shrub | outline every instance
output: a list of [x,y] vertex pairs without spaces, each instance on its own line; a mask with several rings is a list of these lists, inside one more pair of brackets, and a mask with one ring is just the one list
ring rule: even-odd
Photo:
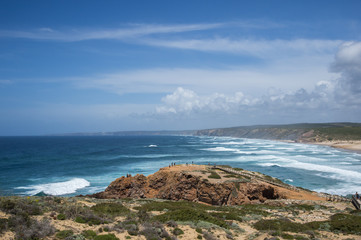
[[201,228],[196,228],[196,232],[198,233],[202,233],[203,232]]
[[211,173],[208,177],[208,178],[217,179],[221,179],[221,176],[214,171],[211,171]]
[[74,234],[72,230],[61,230],[63,231],[59,231],[58,234],[57,232],[55,236],[60,239],[64,239],[73,235]]
[[343,233],[350,234],[361,234],[361,216],[345,214],[336,214],[331,217],[330,225],[331,225],[330,231],[339,231]]
[[87,221],[81,216],[77,216],[74,221],[78,223],[87,223]]
[[154,217],[155,220],[158,220],[162,222],[166,222],[171,220],[178,221],[190,221],[195,222],[202,221],[209,222],[224,228],[229,228],[228,224],[223,220],[215,218],[210,214],[205,211],[194,209],[186,209],[182,210],[178,210],[165,213]]
[[10,213],[12,209],[13,210],[14,209],[16,204],[15,203],[14,201],[7,199],[8,200],[1,201],[0,204],[0,210],[4,211],[5,212]]
[[178,224],[173,220],[169,220],[171,221],[166,222],[166,225],[169,227],[173,227],[174,228],[178,226]]
[[162,211],[166,210],[170,211],[184,209],[190,209],[211,210],[215,210],[219,209],[219,207],[213,206],[208,206],[203,204],[186,201],[176,201],[178,202],[170,201],[164,201],[160,202],[151,202],[144,204],[140,207],[135,207],[135,209],[140,210],[145,210],[146,212],[153,211]]
[[258,230],[269,230],[280,231],[299,232],[303,232],[307,230],[311,230],[309,229],[311,228],[304,224],[291,222],[290,220],[286,219],[278,219],[268,220],[262,219],[254,224],[254,227]]
[[203,235],[203,237],[207,240],[217,240],[217,238],[215,238],[212,234],[208,232],[204,232]]
[[96,235],[97,235],[95,231],[91,230],[84,230],[82,233],[83,236],[87,239],[94,239]]
[[99,235],[95,236],[94,240],[119,240],[119,238],[118,238],[113,234],[108,234],[104,235]]
[[199,236],[198,234],[197,239],[202,239],[203,238],[200,234]]
[[12,216],[8,219],[8,225],[11,230],[15,233],[15,238],[18,239],[40,239],[51,235],[55,232],[55,228],[51,225],[49,220],[45,218],[43,220],[39,221],[30,218],[27,214],[23,213],[18,215]]
[[281,233],[280,236],[284,239],[294,239],[294,236],[286,233]]
[[113,216],[127,215],[125,214],[127,214],[131,211],[130,210],[119,203],[100,203],[90,208],[95,212]]
[[185,233],[184,232],[183,230],[179,228],[175,228],[173,231],[173,234],[177,236]]
[[105,223],[109,222],[108,221],[108,219],[105,219],[99,216],[95,215],[91,212],[86,212],[77,216],[76,216],[74,221],[80,223],[88,223],[90,225],[97,225]]
[[149,224],[151,223],[145,223],[143,226],[143,230],[139,233],[143,235],[144,235],[147,240],[159,240],[164,238],[169,239],[170,239],[170,235],[168,233],[161,224],[154,222],[156,223]]
[[127,229],[128,234],[133,236],[137,236],[139,232],[139,229],[137,225],[133,224],[128,224],[126,225],[125,226],[126,231]]
[[60,214],[57,215],[57,220],[65,220],[66,218],[65,214],[60,213]]
[[140,222],[149,222],[150,218],[149,214],[144,210],[142,209],[138,211],[137,216]]
[[20,198],[22,199],[10,200],[12,199],[7,199],[5,200],[0,202],[0,209],[3,211],[11,214],[15,214],[15,215],[24,213],[30,215],[40,215],[42,212],[40,207],[37,202],[26,199]]
[[8,224],[8,223],[7,219],[3,218],[0,218],[0,234],[6,230],[7,230]]

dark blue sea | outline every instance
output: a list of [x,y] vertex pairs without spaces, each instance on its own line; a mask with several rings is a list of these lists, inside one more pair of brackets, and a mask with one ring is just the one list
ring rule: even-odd
[[81,137],[58,137],[0,137],[0,195],[34,195],[42,192],[52,195],[62,195],[69,196],[94,193],[105,189],[111,181],[128,173],[134,175],[138,173],[148,175],[173,162],[178,164],[194,162],[196,164],[225,164],[267,174],[280,179],[290,184],[318,191],[344,195],[351,194],[357,191],[361,192],[360,186],[361,180],[361,154],[340,150],[324,146],[311,145],[262,140],[219,137],[169,136],[103,136]]

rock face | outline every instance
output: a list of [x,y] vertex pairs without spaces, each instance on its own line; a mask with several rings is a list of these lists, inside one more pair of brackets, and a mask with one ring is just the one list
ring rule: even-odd
[[122,177],[115,180],[107,187],[105,191],[91,195],[91,197],[102,198],[155,198],[174,200],[181,200],[196,201],[214,205],[238,205],[253,202],[262,202],[268,199],[275,199],[280,198],[280,195],[274,187],[266,183],[248,182],[245,183],[224,181],[212,182],[205,178],[195,174],[179,171],[168,171],[165,167],[154,174],[147,177],[139,174],[133,177]]

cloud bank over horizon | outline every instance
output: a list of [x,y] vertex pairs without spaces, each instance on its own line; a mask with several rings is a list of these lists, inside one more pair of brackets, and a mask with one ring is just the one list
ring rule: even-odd
[[[205,114],[216,115],[221,114],[226,117],[229,115],[237,115],[242,116],[248,114],[258,115],[260,117],[268,115],[276,114],[290,122],[305,121],[310,118],[310,114],[326,112],[329,117],[329,121],[340,121],[340,118],[333,118],[337,115],[351,111],[355,111],[355,116],[352,121],[357,121],[360,119],[361,105],[361,42],[346,42],[340,45],[335,55],[335,59],[330,65],[330,72],[342,73],[337,80],[323,81],[317,82],[312,90],[308,91],[303,88],[286,92],[281,89],[269,89],[269,91],[260,97],[246,96],[242,91],[236,92],[232,95],[227,95],[220,93],[215,93],[210,95],[200,96],[194,91],[180,87],[176,89],[173,93],[169,94],[162,98],[163,104],[156,109],[157,114],[164,114],[179,115],[183,118],[190,115],[201,115]],[[313,121],[321,121],[314,119]]]

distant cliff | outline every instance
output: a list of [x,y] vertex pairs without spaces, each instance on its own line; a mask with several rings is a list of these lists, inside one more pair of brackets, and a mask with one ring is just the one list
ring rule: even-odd
[[301,124],[279,125],[269,125],[249,126],[226,128],[222,128],[199,130],[194,134],[198,136],[225,136],[247,138],[277,140],[286,140],[298,142],[316,142],[342,140],[361,140],[361,123],[329,123],[325,124],[321,123],[319,124]]

